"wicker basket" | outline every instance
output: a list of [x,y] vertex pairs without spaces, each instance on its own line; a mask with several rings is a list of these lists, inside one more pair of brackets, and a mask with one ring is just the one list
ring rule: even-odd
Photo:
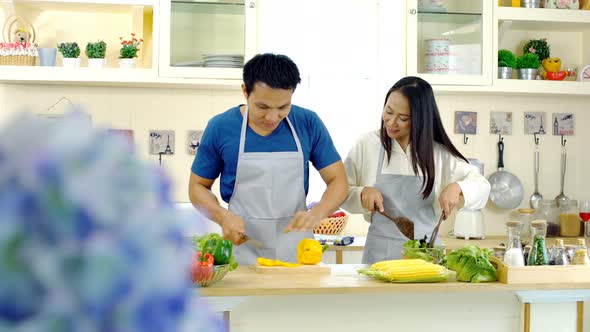
[[[37,47],[34,43],[36,36],[35,28],[19,16],[13,16],[6,19],[2,33],[3,43],[0,43],[0,65],[25,66],[35,66],[38,55],[38,51]],[[11,42],[11,38],[17,30],[19,23],[30,31],[31,34],[28,42],[25,43]]]
[[342,217],[328,218],[323,219],[321,223],[313,229],[314,234],[333,235],[339,235],[344,228],[348,220],[348,215]]

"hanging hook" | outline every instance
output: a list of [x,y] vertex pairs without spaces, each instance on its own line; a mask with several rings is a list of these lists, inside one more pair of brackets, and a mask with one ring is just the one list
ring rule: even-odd
[[462,135],[464,135],[464,139],[463,140],[464,144],[467,144],[468,143],[468,139],[469,139],[465,133]]
[[497,134],[499,135],[499,142],[503,142],[503,138],[501,133]]
[[568,140],[564,139],[564,135],[561,135],[561,144],[564,148],[565,146],[567,141]]
[[532,134],[534,135],[534,141],[535,145],[539,145],[539,138],[536,136],[540,133],[536,132]]

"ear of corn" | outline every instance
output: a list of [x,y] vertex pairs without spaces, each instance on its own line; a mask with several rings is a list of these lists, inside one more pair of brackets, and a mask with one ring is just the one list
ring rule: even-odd
[[373,264],[367,269],[362,269],[358,271],[360,274],[364,274],[375,278],[381,280],[392,282],[408,283],[417,282],[437,282],[447,280],[450,273],[445,267],[418,259],[404,259],[402,260],[391,260],[378,262]]

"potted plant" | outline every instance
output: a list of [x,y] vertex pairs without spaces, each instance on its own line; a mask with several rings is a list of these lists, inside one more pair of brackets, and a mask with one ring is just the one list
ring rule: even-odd
[[516,66],[516,58],[514,54],[509,50],[503,49],[498,51],[498,78],[505,79],[511,79],[513,70]]
[[537,55],[532,53],[526,53],[516,59],[516,66],[518,70],[518,75],[519,79],[523,79],[532,80],[536,79],[538,69],[540,65],[539,59]]
[[527,42],[523,47],[523,53],[532,53],[537,55],[540,62],[541,62],[545,59],[550,57],[550,47],[545,38],[541,39],[532,39]]
[[143,39],[137,39],[134,33],[130,33],[132,38],[130,40],[126,40],[120,37],[122,47],[121,45],[119,60],[120,68],[135,68],[136,64],[136,60],[137,54],[140,50],[139,46],[143,43]]
[[94,43],[88,42],[86,46],[85,52],[88,58],[88,67],[95,68],[103,68],[105,65],[105,60],[107,44],[101,40]]
[[61,43],[57,45],[58,50],[63,55],[62,63],[64,67],[80,67],[80,59],[78,58],[80,54],[80,48],[76,42],[64,42],[66,43]]

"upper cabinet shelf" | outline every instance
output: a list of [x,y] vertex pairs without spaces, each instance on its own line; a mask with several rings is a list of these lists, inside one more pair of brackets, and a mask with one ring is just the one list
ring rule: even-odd
[[496,7],[496,17],[500,23],[512,22],[511,29],[516,30],[555,31],[576,31],[590,29],[590,11],[586,10],[576,10],[554,9],[536,8]]

